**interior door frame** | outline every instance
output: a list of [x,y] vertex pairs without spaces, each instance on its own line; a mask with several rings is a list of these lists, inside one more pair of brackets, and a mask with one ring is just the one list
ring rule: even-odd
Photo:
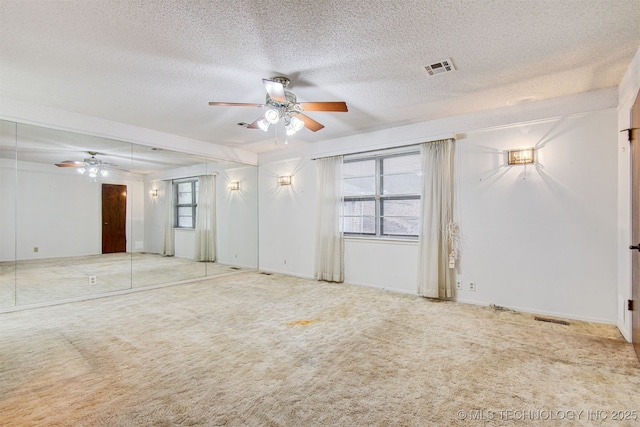
[[640,136],[640,89],[631,108],[630,115],[630,126],[628,130],[628,136],[630,147],[630,169],[631,229],[631,236],[632,245],[629,249],[632,251],[631,256],[631,297],[629,306],[624,308],[629,310],[631,321],[631,340],[639,361],[640,361],[640,247]]

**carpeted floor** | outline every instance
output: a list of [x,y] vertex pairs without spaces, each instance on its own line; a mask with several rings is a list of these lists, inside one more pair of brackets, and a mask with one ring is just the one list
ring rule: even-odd
[[633,425],[632,420],[617,422],[614,418],[640,418],[640,366],[631,347],[612,326],[570,322],[569,326],[535,321],[528,315],[451,302],[439,302],[357,286],[330,284],[280,275],[243,272],[234,275],[105,298],[0,314],[0,425],[15,426],[52,425],[97,426],[299,426],[562,425]]
[[[12,262],[0,262],[0,309],[85,297],[93,295],[164,284],[232,273],[243,268],[211,262],[198,262],[191,259],[172,257],[166,257],[156,254],[136,252],[138,253],[119,253],[31,260]],[[95,276],[97,282],[93,285],[89,283],[89,276]]]

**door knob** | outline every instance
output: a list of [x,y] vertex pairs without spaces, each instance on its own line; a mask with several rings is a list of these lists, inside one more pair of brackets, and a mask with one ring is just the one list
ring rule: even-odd
[[632,250],[636,250],[640,251],[640,243],[636,244],[638,245],[633,245],[629,246],[629,249]]

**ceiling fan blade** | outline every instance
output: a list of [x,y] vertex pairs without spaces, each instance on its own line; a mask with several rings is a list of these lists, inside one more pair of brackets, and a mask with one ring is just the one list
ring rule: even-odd
[[60,163],[56,163],[55,165],[59,167],[81,167],[85,165],[85,163],[84,162],[74,161],[67,160]]
[[303,111],[315,111],[338,112],[347,112],[348,110],[347,106],[345,102],[300,102],[299,104]]
[[279,82],[267,79],[263,79],[263,83],[267,92],[272,100],[279,103],[286,103],[286,98],[283,84]]
[[246,127],[250,129],[260,129],[259,125],[258,127],[258,122],[260,122],[263,118],[264,120],[264,114],[263,114]]
[[301,113],[299,113],[294,116],[300,119],[304,122],[304,126],[311,130],[311,131],[315,132],[325,127],[320,123]]
[[208,104],[211,106],[232,106],[253,107],[260,107],[264,106],[264,104],[250,103],[239,103],[219,102],[209,102]]

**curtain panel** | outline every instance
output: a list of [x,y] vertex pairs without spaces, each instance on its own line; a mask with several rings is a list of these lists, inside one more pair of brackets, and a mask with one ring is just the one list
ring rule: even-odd
[[196,234],[194,260],[199,261],[212,262],[216,261],[216,205],[215,176],[209,175],[198,176],[198,199],[196,221]]
[[174,197],[173,184],[171,180],[165,181],[164,190],[164,212],[163,235],[163,241],[162,256],[173,256],[175,255],[174,218]]
[[454,171],[455,139],[450,139],[421,143],[422,180],[421,197],[421,219],[419,236],[418,289],[418,294],[429,298],[450,298],[454,296],[455,276],[455,269],[450,263],[451,256],[455,264],[456,251],[449,230],[456,230],[454,219]]
[[314,276],[318,280],[334,282],[344,282],[344,245],[341,227],[342,195],[342,171],[343,155],[333,157],[317,159],[317,186],[318,190],[317,199],[316,233],[315,266]]

